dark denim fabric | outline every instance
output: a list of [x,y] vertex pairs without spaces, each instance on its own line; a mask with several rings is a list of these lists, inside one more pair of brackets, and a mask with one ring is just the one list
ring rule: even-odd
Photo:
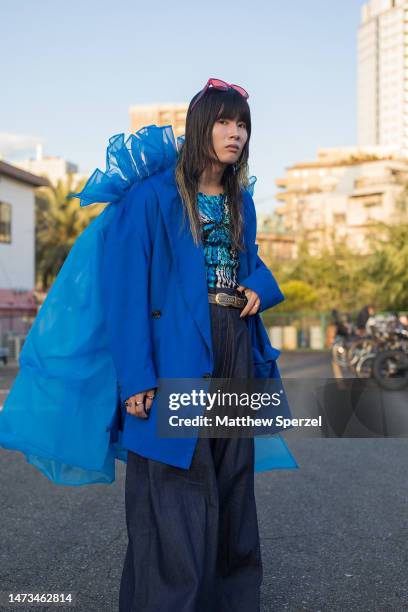
[[[214,358],[214,367],[213,376],[217,378],[249,378],[253,376],[253,367],[252,348],[246,321],[246,317],[240,318],[241,309],[233,307],[225,307],[211,303],[209,304],[210,310],[212,339]],[[224,288],[221,292],[231,295],[235,294],[241,297],[244,296],[232,289]]]
[[[125,498],[126,518],[129,540],[121,579],[119,612],[260,612],[260,587],[262,580],[262,567],[254,486],[254,442],[252,438],[199,438],[190,469],[186,470],[142,457],[129,451],[126,475]],[[252,376],[253,370],[251,346],[245,318],[239,319],[240,309],[209,304],[211,319],[215,364],[213,376],[219,378]]]

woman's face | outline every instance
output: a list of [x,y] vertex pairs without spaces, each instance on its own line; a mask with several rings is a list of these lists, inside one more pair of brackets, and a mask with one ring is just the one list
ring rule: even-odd
[[219,162],[226,164],[233,164],[237,162],[248,139],[248,135],[245,122],[233,119],[225,119],[221,117],[214,124],[212,132],[213,147],[218,158]]

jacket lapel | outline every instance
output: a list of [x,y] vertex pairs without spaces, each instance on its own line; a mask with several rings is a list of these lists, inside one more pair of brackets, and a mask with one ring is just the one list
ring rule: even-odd
[[[208,302],[204,250],[202,245],[196,246],[191,233],[187,216],[183,226],[183,205],[176,184],[174,176],[174,169],[170,168],[158,177],[152,177],[154,187],[158,196],[159,203],[176,267],[179,287],[186,301],[186,305],[197,325],[203,338],[212,353],[212,347],[210,314]],[[239,266],[238,281],[244,278],[249,274],[247,253],[239,252]],[[246,244],[246,235],[244,239]]]

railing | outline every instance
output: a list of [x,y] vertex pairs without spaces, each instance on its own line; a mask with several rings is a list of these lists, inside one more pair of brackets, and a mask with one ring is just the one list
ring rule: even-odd
[[[330,348],[335,337],[336,327],[330,312],[319,313],[308,311],[304,311],[285,313],[275,312],[271,309],[261,314],[262,318],[269,335],[272,345],[276,348],[286,350],[326,350]],[[348,313],[352,321],[356,321],[357,311]],[[400,311],[399,316],[403,315],[408,316],[408,311]],[[384,311],[376,314],[383,315],[391,314],[388,312]]]
[[272,344],[275,348],[289,350],[323,350],[329,348],[334,337],[335,327],[332,322],[332,318],[330,313],[301,312],[281,313],[274,313],[272,309],[262,314],[263,321],[267,330]]

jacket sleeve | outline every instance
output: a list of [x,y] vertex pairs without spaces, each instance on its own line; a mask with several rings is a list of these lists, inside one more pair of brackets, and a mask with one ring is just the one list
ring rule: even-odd
[[255,244],[256,234],[256,227],[257,223],[255,206],[252,198],[247,192],[247,207],[248,215],[247,220],[253,228],[253,244],[249,245],[251,260],[255,257],[255,267],[251,274],[246,279],[242,280],[240,284],[245,287],[251,289],[257,293],[260,299],[260,306],[258,312],[262,312],[284,301],[284,297],[275,278],[272,273],[262,260],[257,253],[259,245]]
[[260,307],[258,312],[261,312],[272,307],[277,305],[285,299],[283,294],[280,289],[276,280],[271,272],[264,263],[260,257],[256,254],[256,266],[254,272],[241,282],[243,286],[253,290],[257,293],[260,299]]
[[152,245],[152,226],[149,222],[149,215],[155,206],[153,190],[143,183],[131,189],[121,201],[109,205],[115,207],[104,233],[104,243],[102,263],[102,300],[109,346],[115,367],[117,376],[120,396],[122,401],[139,392],[158,387],[152,352],[151,326],[149,304],[149,279]]

